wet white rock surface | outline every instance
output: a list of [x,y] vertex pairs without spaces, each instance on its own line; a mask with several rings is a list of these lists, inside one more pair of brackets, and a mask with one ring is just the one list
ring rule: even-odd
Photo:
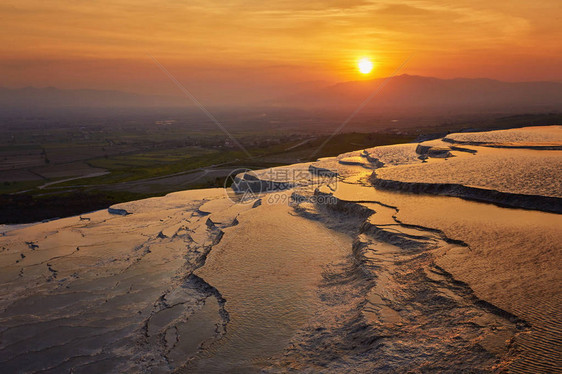
[[552,149],[562,149],[562,141],[559,134],[562,130],[562,126],[537,126],[535,127],[526,127],[514,129],[483,132],[476,132],[458,133],[447,135],[444,140],[451,143],[455,143],[479,145],[508,148],[511,147],[519,148]]
[[0,227],[0,372],[202,372],[381,372],[555,372],[560,370],[561,280],[562,219],[555,213],[562,197],[560,181],[561,152],[552,146],[562,140],[560,127],[518,129],[498,132],[448,135],[446,140],[372,148],[304,164],[260,171],[239,178],[257,189],[235,203],[223,189],[178,192],[164,197],[120,204],[103,211],[28,226]]

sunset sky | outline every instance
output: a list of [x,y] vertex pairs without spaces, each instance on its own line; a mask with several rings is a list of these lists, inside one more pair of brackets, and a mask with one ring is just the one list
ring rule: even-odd
[[[274,90],[283,91],[302,87],[390,75],[410,54],[412,58],[402,73],[441,77],[486,77],[509,81],[542,80],[562,81],[562,4],[559,0],[527,1],[512,0],[404,1],[399,2],[359,0],[338,1],[176,0],[115,0],[111,1],[43,0],[5,0],[0,3],[1,25],[1,85],[9,87],[37,86],[42,87],[115,89],[146,93],[171,93],[177,91],[148,55],[154,56],[184,84],[203,95],[213,92],[234,92],[243,90],[248,96]],[[357,61],[365,56],[373,60],[374,68],[371,74],[362,77],[357,70]]]

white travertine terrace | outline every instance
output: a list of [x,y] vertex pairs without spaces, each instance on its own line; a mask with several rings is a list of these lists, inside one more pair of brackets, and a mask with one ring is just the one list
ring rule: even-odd
[[562,127],[552,126],[479,133],[450,134],[443,140],[373,148],[308,163],[260,171],[245,179],[263,193],[238,201],[221,189],[187,191],[118,205],[105,210],[28,226],[0,227],[0,372],[178,372],[182,373],[263,372],[417,372],[554,372],[560,369],[561,297],[562,201],[562,151],[555,146],[562,141]]

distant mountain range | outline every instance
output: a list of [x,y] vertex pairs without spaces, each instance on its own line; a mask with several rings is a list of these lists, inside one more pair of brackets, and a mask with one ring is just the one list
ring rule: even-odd
[[303,92],[277,100],[277,105],[316,107],[347,107],[354,108],[358,106],[368,97],[373,97],[365,107],[364,111],[395,111],[400,109],[413,111],[440,110],[444,111],[475,110],[496,110],[509,111],[532,110],[562,110],[562,83],[552,82],[505,82],[489,79],[468,79],[464,78],[446,79],[407,75],[401,75],[389,79],[383,78],[374,80],[345,82],[321,89]]
[[[562,111],[562,83],[552,82],[505,82],[489,79],[443,79],[406,75],[401,75],[388,79],[384,78],[372,80],[347,82],[320,88],[310,89],[279,98],[274,98],[257,103],[240,103],[245,105],[324,109],[347,109],[355,108],[367,98],[373,95],[371,100],[362,110],[367,113],[407,111],[412,113],[423,112],[497,111],[510,112],[533,111]],[[0,106],[5,109],[17,109],[83,107],[95,108],[112,107],[174,107],[190,105],[188,98],[173,96],[144,95],[119,91],[84,89],[76,90],[64,90],[51,87],[45,88],[28,87],[19,89],[0,88]],[[207,103],[216,105],[221,103]]]

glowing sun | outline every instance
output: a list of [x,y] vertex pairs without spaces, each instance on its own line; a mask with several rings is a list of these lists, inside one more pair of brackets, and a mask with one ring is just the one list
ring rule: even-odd
[[366,58],[363,58],[358,61],[358,68],[361,74],[368,74],[372,71],[373,67],[373,63],[370,59]]

